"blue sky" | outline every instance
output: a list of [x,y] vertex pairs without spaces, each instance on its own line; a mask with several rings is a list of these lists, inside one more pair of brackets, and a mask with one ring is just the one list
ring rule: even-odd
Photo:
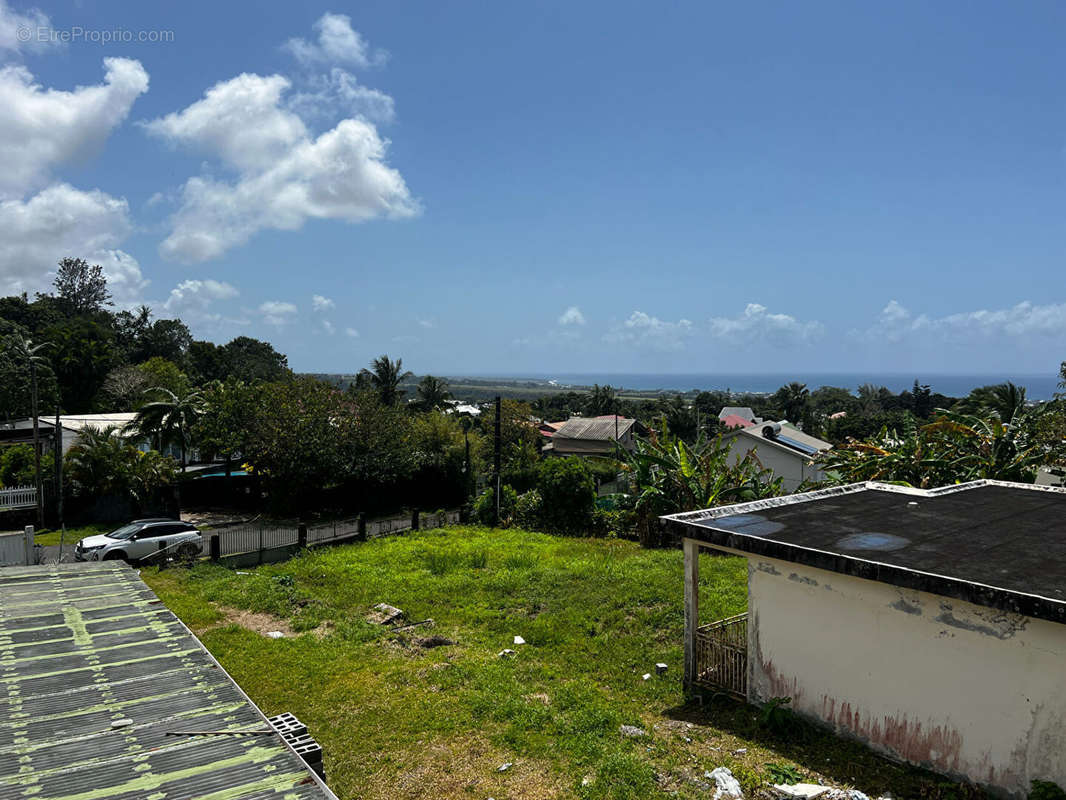
[[42,289],[57,258],[80,254],[105,266],[122,304],[151,303],[160,315],[180,313],[200,336],[221,341],[242,333],[272,340],[299,371],[354,371],[385,351],[421,373],[746,372],[829,371],[1051,373],[1066,355],[1066,281],[1062,280],[1066,157],[1066,5],[812,3],[754,7],[708,3],[410,4],[22,4],[0,6],[0,147],[9,174],[0,180],[0,292]]

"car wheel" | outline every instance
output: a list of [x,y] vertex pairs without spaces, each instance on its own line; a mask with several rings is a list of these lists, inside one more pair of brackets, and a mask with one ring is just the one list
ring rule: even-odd
[[104,554],[101,560],[122,560],[126,559],[126,553],[122,551],[118,550],[114,550],[108,552]]
[[177,557],[182,560],[186,560],[190,561],[196,558],[199,553],[199,549],[193,542],[186,542],[179,546],[177,550]]

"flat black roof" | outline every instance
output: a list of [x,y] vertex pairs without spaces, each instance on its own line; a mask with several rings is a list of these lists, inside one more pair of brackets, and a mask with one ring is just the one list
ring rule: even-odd
[[1066,490],[988,480],[927,491],[866,483],[664,517],[668,526],[677,534],[713,545],[964,600],[981,605],[1066,624]]
[[268,796],[307,800],[337,799],[277,735],[167,735],[168,731],[267,728],[266,718],[178,619],[166,609],[134,571],[119,561],[84,564],[0,569],[0,798],[32,797],[36,800],[167,798],[171,800],[257,800]]

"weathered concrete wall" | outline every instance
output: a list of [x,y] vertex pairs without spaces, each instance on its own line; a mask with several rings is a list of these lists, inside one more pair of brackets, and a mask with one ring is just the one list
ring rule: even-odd
[[1025,796],[1032,779],[1050,780],[1066,787],[1066,626],[924,593],[775,560],[751,557],[749,563],[749,695],[753,702],[788,696],[795,710],[857,737],[873,747],[909,761]]

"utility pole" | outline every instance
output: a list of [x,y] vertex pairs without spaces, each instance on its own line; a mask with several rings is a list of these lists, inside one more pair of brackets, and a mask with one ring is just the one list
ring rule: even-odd
[[63,465],[63,430],[60,417],[60,409],[57,403],[53,435],[54,439],[54,465],[57,526],[62,529],[64,521],[62,469]]
[[32,393],[31,397],[33,418],[33,444],[35,463],[36,518],[38,531],[44,528],[43,488],[41,472],[41,447],[39,433],[37,373],[36,362],[31,358],[30,362],[31,372],[31,385]]
[[500,521],[501,491],[501,396],[497,394],[496,399],[494,434],[494,463],[493,476],[494,498],[494,526],[498,526]]

